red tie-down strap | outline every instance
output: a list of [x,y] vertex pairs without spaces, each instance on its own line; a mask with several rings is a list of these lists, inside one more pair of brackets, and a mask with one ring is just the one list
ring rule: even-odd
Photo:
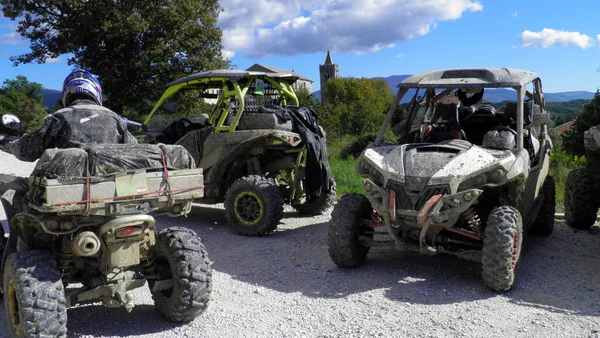
[[91,204],[94,203],[141,197],[152,195],[162,196],[166,194],[168,197],[168,206],[171,207],[174,205],[174,199],[173,197],[174,193],[181,193],[201,189],[203,189],[203,186],[197,186],[173,190],[170,182],[169,173],[164,152],[160,149],[163,168],[163,177],[167,182],[167,191],[162,190],[121,196],[91,199],[91,183],[89,167],[86,172],[86,195],[85,200],[57,203],[50,206],[56,207],[79,204],[86,204],[85,215],[87,216],[91,211]]
[[167,182],[167,186],[168,206],[172,207],[174,203],[173,194],[169,177],[169,173],[167,165],[165,156],[163,150],[159,148],[160,150],[163,168],[163,177],[166,181]]

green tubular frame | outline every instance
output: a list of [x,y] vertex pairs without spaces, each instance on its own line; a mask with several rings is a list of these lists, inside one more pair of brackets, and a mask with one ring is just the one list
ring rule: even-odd
[[[244,98],[251,84],[257,79],[261,78],[276,87],[280,93],[282,100],[284,106],[288,105],[288,100],[291,105],[299,105],[299,102],[291,84],[284,80],[276,81],[274,78],[252,75],[243,79],[239,82],[223,77],[211,77],[196,79],[170,86],[165,91],[144,121],[140,131],[146,128],[155,113],[162,104],[169,98],[181,90],[192,89],[220,89],[221,93],[216,104],[218,108],[209,118],[208,122],[213,123],[218,115],[218,120],[215,126],[215,133],[235,131],[244,110]],[[232,123],[228,126],[224,125],[227,118],[232,97],[236,98],[239,103],[236,114]],[[228,84],[231,84],[232,90]]]

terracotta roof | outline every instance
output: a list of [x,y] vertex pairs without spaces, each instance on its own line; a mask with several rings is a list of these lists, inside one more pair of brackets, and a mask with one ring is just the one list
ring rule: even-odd
[[560,125],[554,128],[555,130],[558,134],[562,134],[567,132],[571,130],[574,126],[575,122],[575,120],[565,123]]
[[283,73],[289,73],[293,75],[298,77],[300,80],[307,81],[311,83],[313,83],[313,81],[303,76],[292,71],[285,70],[273,67],[263,65],[256,63],[250,67],[245,70],[250,71],[262,71],[266,72]]

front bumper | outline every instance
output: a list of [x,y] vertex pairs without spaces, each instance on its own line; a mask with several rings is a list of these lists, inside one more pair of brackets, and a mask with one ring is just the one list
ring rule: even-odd
[[436,226],[451,227],[456,223],[462,213],[469,209],[477,200],[484,191],[480,189],[470,189],[452,194],[437,194],[430,197],[427,200],[418,210],[401,208],[400,205],[406,206],[406,203],[398,203],[397,195],[403,193],[388,189],[383,189],[372,181],[368,179],[363,179],[363,186],[374,210],[381,215],[385,222],[386,226],[397,228],[403,225],[420,228],[429,227],[433,221]]

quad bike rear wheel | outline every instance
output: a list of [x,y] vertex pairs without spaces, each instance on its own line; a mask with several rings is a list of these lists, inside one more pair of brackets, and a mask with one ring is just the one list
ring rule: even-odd
[[250,175],[236,180],[227,191],[224,204],[226,212],[226,216],[229,224],[236,233],[247,236],[259,236],[268,234],[274,232],[283,216],[283,198],[277,186],[268,181],[266,178],[256,175]]
[[370,241],[373,237],[373,229],[368,227],[365,223],[363,219],[369,219],[373,210],[369,201],[364,195],[358,194],[352,194],[343,196],[333,209],[331,218],[328,228],[328,242],[329,254],[332,260],[336,265],[346,268],[356,267],[362,265],[365,261],[371,245]]
[[330,187],[329,191],[324,191],[321,189],[320,195],[312,200],[305,203],[292,205],[300,214],[309,215],[320,215],[328,210],[335,204],[336,198],[336,183],[332,176],[330,182]]
[[542,199],[541,205],[537,217],[529,230],[530,233],[541,236],[548,236],[553,232],[554,224],[554,219],[556,203],[556,199],[555,182],[552,176],[547,176],[540,190],[540,196]]
[[[149,279],[148,283],[157,311],[166,319],[173,322],[182,322],[191,321],[204,312],[207,308],[212,290],[212,271],[205,247],[196,233],[188,229],[179,227],[171,227],[157,233],[157,242],[150,250],[154,263],[155,272],[160,276],[159,281]],[[162,282],[170,280],[171,286],[152,292],[153,288]]]
[[522,226],[522,219],[518,210],[511,206],[500,206],[493,209],[489,216],[484,233],[482,260],[482,275],[484,284],[492,289],[499,291],[507,291],[512,287],[515,277],[515,268],[519,258],[521,250],[523,237]]
[[8,258],[5,267],[3,284],[5,295],[4,303],[5,315],[9,336],[14,337],[65,337],[67,333],[67,314],[65,293],[60,272],[56,265],[56,261],[49,252],[42,250],[32,250],[12,253]]
[[598,205],[597,192],[594,187],[594,174],[590,169],[580,168],[570,172],[567,178],[565,186],[564,202],[565,208],[565,218],[567,225],[573,228],[585,230],[591,228],[594,224],[596,220],[598,209]]

